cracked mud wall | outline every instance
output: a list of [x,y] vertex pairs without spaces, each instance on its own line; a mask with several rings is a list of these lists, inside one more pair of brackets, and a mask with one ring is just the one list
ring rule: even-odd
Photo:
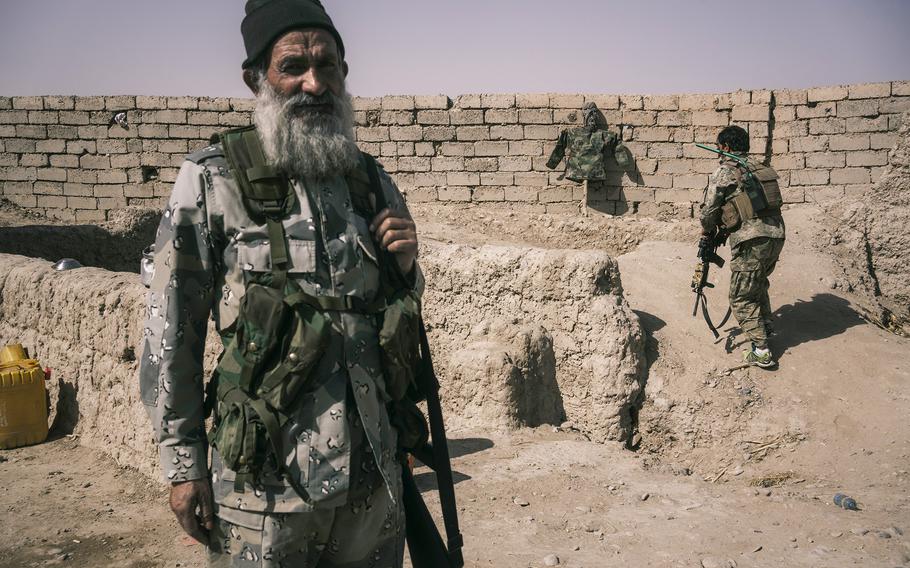
[[[639,403],[644,379],[643,337],[637,319],[624,300],[616,262],[601,252],[550,251],[515,247],[471,247],[425,244],[420,261],[431,284],[426,294],[425,309],[445,405],[452,426],[510,428],[560,422],[566,417],[591,438],[600,441],[626,439],[633,426],[628,408]],[[57,435],[72,433],[85,445],[109,453],[116,461],[154,477],[159,476],[152,432],[138,393],[137,379],[146,293],[136,274],[89,267],[56,273],[47,260],[0,253],[0,344],[23,343],[44,367],[50,367],[51,416]],[[210,327],[205,368],[212,370],[220,343]],[[469,354],[482,352],[487,354],[479,358]]]
[[910,232],[906,229],[910,215],[910,114],[905,114],[896,145],[889,155],[889,164],[882,177],[861,200],[833,204],[827,208],[833,224],[828,244],[838,265],[842,271],[841,286],[857,294],[860,306],[871,320],[896,333],[910,337]]

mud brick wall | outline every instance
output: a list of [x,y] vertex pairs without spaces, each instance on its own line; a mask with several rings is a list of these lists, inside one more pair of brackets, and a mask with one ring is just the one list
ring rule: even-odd
[[[881,175],[890,149],[896,145],[902,112],[910,111],[910,80],[795,90],[755,90],[721,94],[647,95],[529,94],[472,94],[457,96],[391,96],[355,99],[358,144],[379,158],[412,202],[472,202],[493,207],[540,212],[578,212],[582,205],[610,214],[691,216],[717,163],[710,154],[693,146],[694,142],[712,143],[721,127],[736,123],[750,130],[753,153],[779,170],[786,201],[796,203],[862,196]],[[135,96],[78,97],[40,96],[36,97],[0,97],[0,195],[21,206],[63,219],[92,222],[105,219],[110,211],[130,205],[160,206],[186,153],[204,145],[213,132],[250,123],[251,99]],[[561,169],[551,171],[544,166],[561,129],[581,124],[581,106],[595,101],[614,130],[621,124],[623,137],[636,158],[637,172],[632,176],[614,170],[606,182],[587,186],[560,179]],[[126,111],[128,130],[110,122],[117,111]]]

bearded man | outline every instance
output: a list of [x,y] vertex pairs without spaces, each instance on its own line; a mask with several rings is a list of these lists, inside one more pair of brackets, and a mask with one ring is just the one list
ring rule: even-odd
[[[243,65],[243,79],[257,98],[252,127],[222,134],[220,142],[189,155],[179,173],[157,235],[140,374],[141,394],[156,433],[164,475],[171,485],[170,505],[184,531],[209,547],[210,566],[299,566],[318,567],[401,566],[404,542],[399,435],[388,409],[397,387],[384,374],[377,303],[391,286],[388,274],[399,274],[398,288],[418,294],[423,285],[418,266],[416,228],[393,181],[353,142],[353,110],[344,82],[348,71],[342,39],[322,5],[317,0],[248,0],[242,30],[248,57]],[[206,389],[203,377],[204,345],[210,314],[226,349]],[[206,436],[206,411],[214,411],[214,426]]]

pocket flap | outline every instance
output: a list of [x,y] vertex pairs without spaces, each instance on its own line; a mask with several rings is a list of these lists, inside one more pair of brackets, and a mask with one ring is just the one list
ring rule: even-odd
[[[243,242],[238,243],[238,262],[243,270],[255,272],[268,272],[272,270],[270,248],[269,243],[266,239],[247,243]],[[311,273],[315,271],[316,265],[316,252],[315,241],[292,239],[288,239],[288,253],[290,261],[288,273]]]

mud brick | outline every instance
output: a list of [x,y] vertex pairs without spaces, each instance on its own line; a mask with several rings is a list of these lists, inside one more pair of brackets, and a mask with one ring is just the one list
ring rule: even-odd
[[382,97],[354,97],[352,100],[353,107],[355,111],[359,111],[380,110],[382,107]]
[[910,96],[910,81],[893,81],[892,84],[892,96],[896,97],[899,96]]
[[[779,171],[785,171],[806,168],[805,157],[801,154],[783,154],[773,156],[771,163],[772,167]],[[816,153],[811,155],[825,155],[825,153]]]
[[389,136],[392,141],[421,141],[423,137],[423,128],[419,126],[391,126],[389,129]]
[[899,113],[910,112],[910,97],[891,97],[891,98],[880,100],[880,111],[883,113]]
[[18,165],[19,156],[17,154],[9,153],[0,153],[0,166],[5,167],[14,166]]
[[250,112],[254,110],[256,103],[255,99],[251,98],[230,98],[230,106],[233,111],[239,111]]
[[500,171],[507,171],[516,172],[523,171],[530,171],[532,168],[532,161],[530,157],[508,156],[503,156],[499,158]]
[[463,157],[457,157],[441,156],[439,157],[435,157],[431,159],[431,171],[465,171],[465,161]]
[[553,112],[548,109],[521,109],[519,112],[519,122],[522,124],[552,124],[553,120]]
[[419,96],[414,97],[415,108],[422,110],[427,109],[440,109],[445,110],[449,108],[451,104],[450,100],[446,95],[440,94],[439,95]]
[[728,112],[708,111],[692,111],[692,124],[698,126],[712,126],[719,127],[728,125],[730,120]]
[[181,138],[192,139],[200,137],[200,131],[198,126],[182,125],[171,124],[168,128],[168,133],[171,138]]
[[79,157],[76,155],[52,155],[50,158],[50,163],[52,167],[67,168],[79,168]]
[[415,123],[414,111],[395,111],[383,110],[380,114],[380,123],[392,126],[409,126]]
[[732,108],[732,120],[737,121],[767,121],[770,116],[770,107],[766,104],[750,104],[746,105],[737,105]]
[[438,172],[432,172],[430,173],[424,172],[414,174],[414,185],[419,187],[436,186],[446,186],[446,173]]
[[805,167],[810,168],[843,168],[846,164],[846,154],[843,152],[821,152],[819,153],[810,153],[805,155]]
[[786,89],[782,90],[777,90],[773,91],[775,103],[778,107],[789,105],[805,105],[808,101],[807,91],[799,89]]
[[63,182],[67,180],[67,170],[65,169],[54,167],[48,168],[41,168],[36,171],[35,177],[30,179],[36,179],[46,181]]
[[515,95],[511,94],[481,94],[481,106],[484,108],[501,109],[515,107]]
[[847,87],[841,86],[834,86],[832,87],[822,87],[809,89],[807,93],[808,102],[831,101],[839,101],[847,98],[848,94]]
[[887,97],[891,95],[893,85],[889,82],[883,82],[881,83],[871,83],[852,85],[848,86],[848,97],[851,99],[865,99]]
[[186,110],[173,109],[169,110],[163,110],[147,113],[145,115],[147,122],[170,124],[185,124],[187,120],[187,114]]
[[85,169],[67,169],[67,182],[82,184],[93,184],[97,183],[97,171]]
[[0,110],[8,110],[12,108],[12,102],[11,97],[4,96],[0,96]]
[[535,94],[520,94],[516,95],[516,106],[521,109],[534,108],[545,108],[549,106],[549,101],[550,97],[549,94],[543,93],[539,93]]
[[219,124],[223,126],[235,127],[236,126],[248,126],[250,123],[250,117],[248,114],[235,112],[228,112],[219,114]]
[[484,120],[486,124],[514,124],[518,122],[518,110],[513,108],[507,109],[493,109],[485,111]]
[[878,100],[847,100],[837,102],[837,117],[877,117],[880,111],[879,108],[880,105]]
[[522,140],[509,142],[509,146],[508,155],[535,156],[541,156],[543,153],[543,143],[539,141],[530,141]]
[[65,208],[67,205],[67,198],[62,196],[37,196],[36,203],[36,207],[53,208]]
[[581,126],[583,123],[583,119],[582,112],[577,109],[558,109],[553,111],[553,121],[558,124],[570,126],[575,125]]
[[692,124],[692,116],[690,111],[665,111],[658,113],[656,124],[659,126],[670,126],[674,127],[687,126]]
[[434,144],[429,142],[419,142],[414,144],[414,151],[415,155],[422,156],[436,156],[436,149]]
[[89,97],[76,97],[74,103],[74,109],[78,111],[95,111],[104,109],[104,97],[94,96]]
[[416,154],[415,150],[416,146],[415,142],[405,141],[401,141],[399,142],[393,142],[396,146],[396,151],[398,156],[412,156]]
[[438,110],[422,110],[417,113],[417,122],[422,125],[444,125],[446,126],[450,124],[450,114],[448,111]]
[[383,96],[381,100],[381,109],[385,111],[392,110],[415,110],[415,102],[413,96],[397,95],[391,95],[389,96]]
[[842,168],[831,170],[830,183],[837,184],[865,184],[870,182],[871,177],[869,168],[853,167],[848,168]]
[[499,167],[498,160],[494,157],[480,157],[478,158],[469,158],[465,159],[465,168],[467,171],[478,172],[493,172],[497,171]]
[[662,203],[685,203],[700,202],[704,193],[700,190],[674,189],[667,190],[665,189],[659,189],[655,191],[655,201]]
[[31,154],[23,154],[20,158],[19,165],[25,167],[40,167],[48,165],[48,158],[46,154],[33,153]]
[[[675,143],[651,143],[647,150],[647,157],[652,158],[677,158],[682,157],[682,145]],[[634,155],[641,155],[639,154],[633,154]]]
[[673,188],[694,189],[704,189],[708,183],[708,177],[703,174],[693,174],[691,175],[679,175],[673,176]]
[[818,119],[809,119],[809,133],[813,135],[820,134],[842,134],[846,132],[846,123],[845,119],[837,118],[818,118]]
[[687,94],[678,96],[678,106],[679,110],[688,110],[692,111],[699,110],[715,110],[717,103],[717,95],[709,94]]
[[398,159],[398,167],[401,171],[422,172],[430,171],[431,167],[430,159],[425,157],[403,157]]
[[170,109],[194,110],[198,108],[198,101],[195,97],[183,96],[177,97],[167,97],[167,108]]
[[873,149],[890,149],[896,146],[899,139],[898,133],[874,133],[870,135],[870,147]]
[[139,154],[133,153],[126,154],[118,154],[110,157],[111,163],[111,167],[116,168],[137,168],[141,165]]
[[377,126],[379,127],[361,128],[357,129],[356,134],[357,141],[370,142],[384,142],[390,140],[390,136],[389,127],[385,126]]
[[620,108],[625,111],[634,110],[643,110],[643,97],[639,95],[620,95]]
[[472,196],[472,201],[483,202],[500,202],[505,200],[505,190],[503,187],[481,186],[473,189]]
[[219,125],[219,114],[215,112],[194,111],[188,113],[187,120],[188,124],[195,125]]
[[225,112],[230,110],[230,100],[225,97],[202,97],[198,99],[198,109],[202,111],[214,111]]
[[7,199],[20,207],[27,208],[32,208],[36,207],[37,200],[34,195],[24,194],[14,194],[6,193]]
[[42,97],[38,96],[14,96],[11,100],[13,109],[20,110],[44,110],[44,101]]
[[540,191],[540,188],[535,187],[515,186],[505,188],[504,196],[506,201],[529,202],[537,202]]
[[569,202],[574,201],[573,186],[558,186],[556,187],[551,187],[541,188],[538,193],[540,202],[545,203],[552,203]]
[[520,140],[524,138],[524,130],[522,126],[516,125],[504,126],[498,125],[490,127],[490,138],[494,140]]
[[671,130],[669,128],[661,127],[639,127],[634,129],[633,139],[642,142],[667,142],[671,140],[672,134]]
[[[115,96],[104,96],[104,109],[112,111],[134,109],[136,105],[135,97],[126,95],[119,95]],[[92,109],[96,111],[100,109]]]
[[481,94],[464,94],[457,97],[454,106],[455,108],[464,109],[476,109],[483,108],[481,101]]
[[438,200],[441,201],[449,201],[466,202],[471,200],[471,188],[467,187],[451,186],[441,187],[437,190]]
[[480,174],[476,172],[450,172],[446,174],[447,185],[452,186],[473,186],[480,185]]
[[66,146],[66,140],[50,139],[46,140],[40,140],[36,142],[36,149],[38,152],[57,153],[65,152]]
[[13,124],[28,123],[28,111],[14,111],[6,110],[4,111],[0,111],[0,124]]
[[514,184],[521,186],[538,186],[542,187],[548,185],[548,174],[543,172],[518,172],[514,174]]
[[8,139],[4,141],[5,151],[12,153],[32,153],[36,152],[37,141],[33,139]]
[[656,124],[657,114],[655,111],[626,111],[624,110],[622,114],[622,122],[624,125],[639,126],[651,126]]
[[166,97],[158,96],[137,96],[136,101],[136,107],[140,109],[151,110],[167,109],[167,101]]
[[454,110],[450,112],[450,120],[452,125],[479,125],[484,123],[484,114],[483,110],[473,110]]
[[673,187],[673,176],[651,175],[642,175],[642,180],[645,186],[653,188],[664,188],[668,189]]
[[532,140],[550,140],[555,143],[560,131],[559,127],[548,125],[527,125],[524,127],[525,135],[525,139]]
[[830,175],[828,170],[818,169],[802,169],[790,172],[790,185],[794,186],[817,185],[821,185],[829,183]]
[[651,95],[643,97],[643,106],[644,110],[665,110],[674,111],[679,109],[679,95]]
[[480,184],[488,186],[507,186],[514,185],[514,174],[510,172],[494,171],[488,172],[484,172],[480,174]]
[[817,103],[811,106],[807,105],[803,105],[795,107],[784,107],[791,110],[795,109],[797,118],[801,119],[820,118],[833,117],[838,115],[837,111],[839,103],[832,101],[827,102]]
[[798,120],[775,124],[775,137],[786,138],[805,137],[809,135],[809,124],[808,120]]
[[846,119],[846,131],[851,133],[856,132],[880,132],[889,130],[889,122],[887,116],[881,116],[877,118],[861,118],[855,117]]
[[851,167],[856,166],[883,166],[888,164],[888,150],[870,150],[866,151],[860,151],[848,152],[846,155],[846,165]]
[[67,207],[73,209],[97,209],[97,200],[93,197],[70,196],[66,198],[67,200]]
[[831,150],[843,150],[848,148],[838,147],[833,146],[833,140],[840,140],[846,138],[843,136],[802,136],[789,139],[789,148],[790,152],[815,152],[824,151],[829,148],[829,138],[832,142]]
[[138,126],[138,136],[142,138],[168,138],[168,130],[166,125],[150,124],[143,124]]
[[424,131],[423,139],[427,141],[433,141],[437,142],[446,141],[452,141],[456,139],[456,127],[440,126],[426,127]]
[[485,126],[462,126],[457,128],[457,139],[460,141],[476,141],[489,140],[490,137],[489,132],[489,127]]
[[473,143],[443,142],[439,148],[441,155],[450,156],[465,156],[470,157],[475,155],[475,147]]

